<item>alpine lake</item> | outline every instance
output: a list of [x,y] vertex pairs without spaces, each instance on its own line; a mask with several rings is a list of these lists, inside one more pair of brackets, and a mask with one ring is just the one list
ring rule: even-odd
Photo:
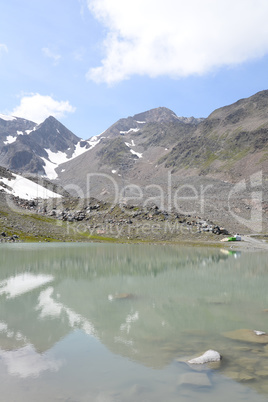
[[[0,275],[0,365],[1,401],[30,401],[107,402],[218,401],[268,401],[268,319],[268,261],[266,253],[236,252],[214,248],[191,247],[187,248],[176,245],[116,244],[90,243],[18,244],[1,244]],[[201,364],[189,364],[189,360],[211,349],[217,351],[223,357],[220,361]]]

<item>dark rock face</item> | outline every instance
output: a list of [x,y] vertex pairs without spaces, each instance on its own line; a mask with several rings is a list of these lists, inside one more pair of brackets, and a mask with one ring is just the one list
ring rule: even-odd
[[[0,117],[0,140],[5,140],[6,136],[10,135],[14,135],[18,136],[17,131],[22,132],[26,132],[26,130],[33,130],[34,128],[37,124],[31,121],[25,119],[19,118],[15,118],[12,120],[5,120]],[[0,148],[2,144],[2,141],[0,141]]]
[[15,153],[14,154],[10,160],[10,165],[11,169],[20,169],[31,162],[32,158],[32,153],[28,151],[24,150],[25,151],[19,151]]
[[42,148],[49,149],[54,152],[58,152],[59,151],[63,152],[70,148],[74,149],[74,147],[80,139],[53,117],[51,116],[43,122],[43,123],[36,127],[36,130],[29,135],[31,140],[38,143]]
[[[40,174],[45,175],[44,164],[43,158],[49,160],[48,150],[55,153],[59,152],[66,152],[66,156],[71,156],[75,149],[76,144],[81,140],[52,116],[51,116],[39,125],[30,121],[24,119],[16,118],[12,120],[5,120],[0,118],[0,165],[16,171]],[[87,148],[89,146],[87,142],[83,145]]]
[[[98,155],[100,159],[100,165],[109,164],[110,166],[115,168],[121,165],[125,162],[126,162],[127,156],[128,152],[129,154],[129,149],[122,138],[118,137],[117,138],[109,140],[107,140],[101,149],[98,153]],[[138,158],[137,157],[137,156],[133,155],[132,157]],[[129,155],[129,159],[131,159],[131,155],[130,157]]]

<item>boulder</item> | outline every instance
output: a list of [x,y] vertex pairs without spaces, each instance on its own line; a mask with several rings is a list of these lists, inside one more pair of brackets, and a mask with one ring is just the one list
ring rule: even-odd
[[198,357],[192,359],[187,362],[190,364],[202,364],[212,362],[216,362],[221,360],[222,358],[222,357],[219,353],[219,352],[212,350],[208,350],[202,355]]

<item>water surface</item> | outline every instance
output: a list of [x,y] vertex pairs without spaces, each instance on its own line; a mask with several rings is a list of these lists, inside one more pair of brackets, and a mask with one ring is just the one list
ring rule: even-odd
[[[266,253],[240,253],[229,254],[220,250],[174,246],[89,244],[2,244],[1,248],[0,277],[0,363],[1,399],[7,401],[94,401],[98,402],[123,401],[216,401],[268,401],[268,345],[229,339],[224,336],[225,332],[243,329],[268,331],[268,263]],[[185,363],[191,357],[199,355],[209,349],[216,349],[224,357],[217,367],[202,366],[199,371]],[[195,384],[200,373],[202,379],[199,385]]]

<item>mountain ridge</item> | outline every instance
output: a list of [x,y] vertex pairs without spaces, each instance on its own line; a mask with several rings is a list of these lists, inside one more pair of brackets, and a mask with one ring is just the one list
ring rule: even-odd
[[[74,197],[85,198],[93,197],[104,202],[130,203],[143,206],[156,205],[162,210],[173,208],[181,211],[186,215],[205,216],[215,222],[220,220],[224,226],[240,230],[242,222],[250,222],[251,212],[254,206],[251,189],[252,180],[258,176],[257,185],[262,184],[259,189],[262,199],[261,213],[264,223],[268,209],[268,191],[267,187],[268,161],[268,89],[254,95],[213,111],[208,117],[199,119],[178,117],[172,110],[163,107],[157,108],[118,120],[100,135],[84,140],[78,138],[54,118],[49,118],[39,126],[23,121],[23,125],[29,129],[22,136],[16,121],[16,132],[8,132],[3,126],[7,127],[7,123],[0,120],[0,133],[2,140],[0,147],[0,166],[6,158],[14,156],[21,162],[20,169],[24,172],[41,173],[60,185]],[[234,196],[233,189],[236,183],[242,183],[242,190]],[[242,221],[232,219],[237,213],[242,214]],[[10,168],[10,159],[5,161],[5,167]],[[8,123],[10,129],[13,120]]]
[[[122,165],[127,181],[136,184],[147,183],[147,178],[159,177],[169,170],[174,175],[193,176],[208,176],[233,182],[239,178],[252,173],[257,166],[267,172],[268,135],[268,89],[257,93],[248,98],[241,99],[234,103],[214,110],[207,118],[179,117],[171,110],[165,107],[156,108],[120,119],[101,134],[86,140],[82,140],[51,116],[39,125],[24,119],[12,117],[0,120],[0,165],[18,171],[46,175],[51,179],[57,179],[62,184],[77,183],[84,191],[86,175],[96,173],[111,174],[118,183],[122,174]],[[244,164],[252,166],[244,171]]]

